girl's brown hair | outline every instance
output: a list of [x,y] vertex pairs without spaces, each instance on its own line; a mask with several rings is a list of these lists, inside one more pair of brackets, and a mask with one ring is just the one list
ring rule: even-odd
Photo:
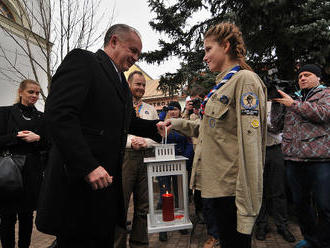
[[221,45],[223,45],[227,40],[230,44],[230,54],[231,58],[240,60],[239,61],[239,65],[240,65],[242,69],[246,69],[252,71],[254,71],[252,69],[245,61],[246,50],[244,42],[241,31],[239,29],[235,24],[226,22],[222,22],[208,29],[208,30],[205,34],[204,39],[206,38],[213,37],[215,41],[216,41]]
[[22,81],[19,85],[19,87],[17,93],[16,101],[14,102],[19,103],[20,103],[21,99],[20,98],[20,94],[19,96],[20,92],[21,92],[25,90],[28,84],[32,84],[36,85],[40,88],[41,88],[39,83],[33,80],[29,79],[26,79]]

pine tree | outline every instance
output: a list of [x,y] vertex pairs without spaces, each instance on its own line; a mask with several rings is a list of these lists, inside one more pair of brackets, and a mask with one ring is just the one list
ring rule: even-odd
[[[278,68],[278,78],[289,80],[295,79],[295,72],[297,64],[316,63],[324,67],[330,67],[330,47],[329,43],[330,37],[330,2],[326,0],[242,0],[238,1],[232,0],[183,0],[173,1],[169,4],[163,0],[148,0],[149,6],[157,16],[149,22],[153,29],[167,36],[167,38],[159,40],[160,49],[144,54],[144,59],[150,63],[159,63],[173,56],[178,56],[182,61],[181,66],[176,73],[168,73],[161,77],[160,88],[165,91],[173,93],[181,88],[183,84],[192,82],[203,75],[210,75],[202,60],[204,55],[203,46],[203,35],[210,26],[223,21],[235,22],[241,29],[245,40],[248,52],[247,60],[257,73],[261,73],[269,68]],[[209,13],[209,17],[199,22],[191,24],[193,15],[202,11]]]

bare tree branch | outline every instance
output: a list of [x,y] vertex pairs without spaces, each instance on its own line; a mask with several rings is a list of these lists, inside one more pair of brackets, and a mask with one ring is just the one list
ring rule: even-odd
[[[10,23],[9,20],[4,23],[0,22],[0,28],[13,42],[13,46],[17,48],[15,54],[6,49],[0,43],[0,48],[1,56],[7,65],[0,69],[0,75],[11,81],[18,82],[18,79],[31,78],[31,72],[36,81],[40,82],[42,73],[46,74],[47,80],[47,89],[49,89],[54,71],[70,50],[74,48],[82,48],[86,49],[98,43],[104,34],[104,30],[112,23],[114,14],[114,8],[111,13],[112,15],[104,29],[99,30],[98,27],[100,23],[104,24],[104,17],[107,10],[100,10],[100,4],[101,0],[58,0],[54,1],[46,0],[22,0],[18,2],[18,7],[15,11],[15,23]],[[22,69],[23,64],[22,59],[28,63],[30,70]],[[43,98],[46,99],[46,94],[42,93]]]

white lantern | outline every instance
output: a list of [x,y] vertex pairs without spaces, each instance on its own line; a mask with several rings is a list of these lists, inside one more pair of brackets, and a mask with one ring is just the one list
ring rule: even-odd
[[[155,157],[145,158],[144,161],[147,165],[148,184],[149,196],[149,204],[148,225],[148,233],[153,233],[171,231],[185,229],[192,229],[192,224],[189,218],[188,201],[188,182],[186,167],[186,158],[182,156],[175,156],[175,144],[162,144],[155,146]],[[173,206],[172,212],[173,220],[166,219],[167,211],[166,207],[168,204]],[[155,193],[154,189],[158,187],[165,187],[169,194],[165,194]],[[170,183],[166,186],[161,184],[162,179]],[[172,203],[167,201],[171,199],[164,199],[165,196],[172,196]]]

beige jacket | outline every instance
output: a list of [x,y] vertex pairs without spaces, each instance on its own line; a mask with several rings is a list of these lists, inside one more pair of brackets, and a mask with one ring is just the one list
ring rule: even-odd
[[[141,109],[139,113],[139,117],[143,119],[150,120],[158,120],[159,118],[156,109],[151,105],[144,102],[143,101]],[[150,148],[153,145],[158,143],[149,138],[145,138],[146,141],[148,146],[146,147]],[[131,148],[131,139],[136,136],[132,135],[128,135],[127,139],[126,148]]]
[[[199,137],[199,144],[196,146],[201,146],[200,163],[201,170],[200,183],[203,198],[214,198],[228,196],[236,196],[237,218],[237,230],[242,233],[247,234],[251,234],[254,223],[261,206],[263,183],[263,167],[265,155],[267,122],[266,119],[266,89],[260,78],[253,72],[246,70],[241,70],[234,75],[229,81],[214,93],[207,103],[203,120],[199,121],[175,120],[171,119],[173,128],[181,132],[185,135]],[[218,76],[219,81],[229,72],[225,71]]]
[[201,149],[202,147],[200,143],[199,142],[199,138],[193,138],[196,139],[198,143],[195,145],[194,150],[194,156],[192,169],[190,183],[190,188],[193,189],[202,190],[201,181],[201,175],[202,171],[201,162]]

